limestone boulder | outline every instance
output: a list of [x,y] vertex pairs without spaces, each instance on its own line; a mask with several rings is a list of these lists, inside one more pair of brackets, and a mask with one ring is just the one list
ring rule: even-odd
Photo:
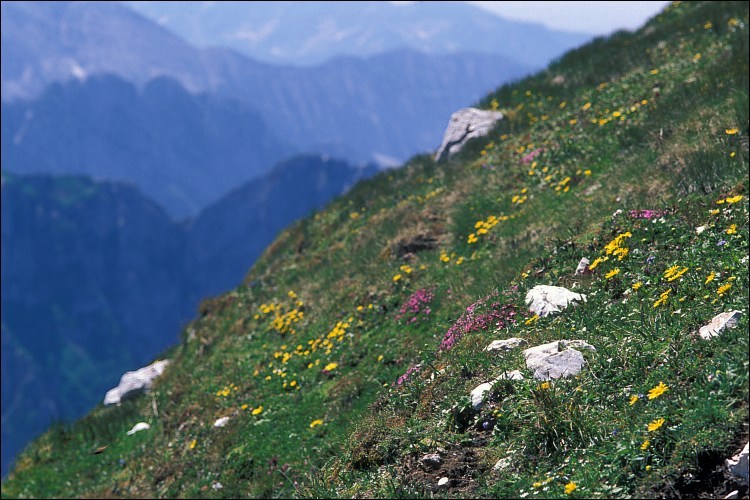
[[580,373],[586,362],[580,349],[595,351],[594,347],[582,340],[561,340],[525,349],[524,355],[528,369],[533,372],[533,377],[538,380],[548,380],[574,376]]
[[527,292],[525,299],[526,304],[529,306],[530,311],[542,317],[544,317],[550,314],[560,312],[572,304],[586,301],[586,295],[575,293],[563,287],[544,285],[537,285]]
[[464,108],[457,111],[452,114],[447,128],[444,134],[442,143],[435,156],[435,161],[440,162],[446,160],[451,156],[459,152],[469,140],[475,138],[487,135],[497,122],[503,118],[503,114],[498,111],[486,110],[482,110],[475,108]]
[[129,371],[123,374],[117,387],[111,389],[105,394],[104,405],[116,404],[127,398],[151,388],[155,379],[160,376],[171,362],[170,360],[159,360],[150,365],[134,371]]

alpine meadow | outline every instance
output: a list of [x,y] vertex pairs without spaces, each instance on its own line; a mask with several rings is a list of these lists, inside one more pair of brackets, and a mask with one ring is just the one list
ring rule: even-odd
[[[489,135],[471,140],[461,151],[440,162],[425,154],[361,182],[323,208],[286,228],[253,265],[241,286],[203,302],[177,344],[153,360],[172,360],[149,392],[115,405],[99,406],[75,423],[55,425],[26,448],[2,486],[2,498],[78,497],[339,498],[639,498],[722,497],[733,491],[746,499],[748,487],[724,465],[748,442],[748,125],[748,2],[674,2],[639,30],[601,37],[558,58],[544,70],[489,93],[476,107],[503,113]],[[536,297],[564,288],[570,298],[555,307]],[[562,360],[575,364],[555,372]],[[141,421],[150,428],[131,433]]]

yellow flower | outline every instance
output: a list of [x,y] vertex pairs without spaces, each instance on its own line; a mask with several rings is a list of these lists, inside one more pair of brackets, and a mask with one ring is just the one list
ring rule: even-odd
[[720,286],[718,290],[717,289],[717,293],[719,296],[723,296],[732,286],[732,284],[731,283],[727,283],[725,284]]
[[241,405],[241,410],[246,410],[249,406],[248,404],[245,404]]
[[577,487],[577,485],[573,482],[569,482],[571,483],[566,484],[564,490],[565,493],[567,494],[571,494]]
[[664,276],[667,280],[669,282],[673,281],[679,278],[683,275],[688,271],[687,267],[680,269],[680,267],[676,265],[664,271]]
[[711,215],[715,215],[719,213],[721,211],[718,209],[713,209],[709,210],[709,212]]
[[605,277],[606,279],[610,279],[620,273],[620,269],[618,268],[616,268],[605,274]]
[[609,257],[605,256],[601,257],[599,257],[594,260],[589,266],[589,270],[593,270],[595,268],[601,263],[606,261],[609,260]]
[[310,428],[313,428],[319,425],[322,425],[324,421],[321,419],[315,419],[317,420],[313,420],[310,424]]
[[384,357],[383,355],[379,355],[377,359],[378,362],[382,361]]
[[665,420],[664,418],[660,418],[655,420],[654,420],[648,424],[648,431],[651,432],[657,430],[664,424]]
[[194,439],[190,442],[189,449],[194,449],[197,443],[197,439]]
[[639,399],[640,398],[636,395],[632,395],[629,402],[629,405],[634,405]]
[[534,316],[532,316],[525,321],[525,325],[529,325],[533,323],[539,319],[539,315],[538,314],[534,314]]
[[402,278],[401,274],[397,274],[392,278],[393,282],[397,282],[398,281]]
[[643,284],[643,283],[639,281],[639,282],[633,284],[632,287],[633,290],[637,290],[641,288]]
[[328,363],[324,368],[325,371],[331,371],[337,368],[338,366],[338,364],[334,362],[330,362],[332,363]]
[[549,389],[550,387],[551,386],[549,382],[543,382],[539,387],[540,389],[545,390]]
[[582,107],[583,110],[587,110],[591,107],[591,103],[590,102],[586,102]]
[[662,382],[660,380],[660,383],[655,387],[650,390],[649,391],[648,396],[649,400],[652,400],[658,397],[668,390],[668,386]]
[[703,27],[707,30],[712,28],[713,26],[712,22],[709,21],[705,23]]
[[650,442],[647,438],[640,447],[641,450],[645,450],[649,447],[650,443]]
[[738,196],[730,197],[725,199],[725,202],[731,204],[736,203],[742,200],[744,196],[740,195],[736,195]]
[[704,284],[707,284],[715,278],[715,273],[712,272],[712,273],[708,275],[706,279]]
[[261,404],[260,406],[252,410],[252,415],[256,415],[260,414],[263,410],[263,406]]
[[736,234],[737,230],[736,231],[737,227],[736,224],[732,224],[725,232],[727,233],[725,234]]
[[728,135],[734,135],[738,133],[739,129],[737,128],[728,128],[730,129],[725,129],[725,133]]
[[671,293],[671,288],[660,294],[660,298],[656,300],[653,306],[655,308],[663,304],[667,301],[670,291]]

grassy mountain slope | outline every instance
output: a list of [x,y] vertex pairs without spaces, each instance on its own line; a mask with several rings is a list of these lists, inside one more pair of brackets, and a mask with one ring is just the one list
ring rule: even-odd
[[[732,485],[720,484],[710,470],[747,438],[748,165],[748,3],[675,3],[635,34],[621,33],[569,53],[540,74],[500,89],[482,104],[507,114],[495,132],[442,166],[418,156],[403,169],[382,173],[282,233],[251,270],[244,286],[203,304],[200,317],[186,329],[183,343],[165,354],[176,361],[150,395],[117,408],[100,408],[73,426],[52,430],[26,450],[3,487],[4,496],[414,496],[656,496],[703,489],[712,494]],[[519,350],[493,357],[482,351],[492,339],[516,336],[534,345],[561,339],[582,339],[596,348],[580,376],[543,385],[529,377]],[[524,293],[535,284],[562,285],[589,296],[587,302],[551,318],[534,318],[523,304]],[[512,369],[524,370],[526,381],[497,384],[481,412],[471,411],[468,394],[474,387]],[[708,342],[693,333],[717,313],[733,309],[744,311],[738,327]],[[423,453],[443,453],[444,463],[434,472],[418,464]],[[597,264],[589,275],[572,275],[583,255]],[[150,422],[152,429],[128,437],[124,433],[139,420]],[[510,465],[495,473],[491,467],[505,457]],[[225,428],[212,427],[215,419],[231,417]],[[450,478],[445,490],[436,489],[440,477]],[[656,396],[661,381],[668,389]]]

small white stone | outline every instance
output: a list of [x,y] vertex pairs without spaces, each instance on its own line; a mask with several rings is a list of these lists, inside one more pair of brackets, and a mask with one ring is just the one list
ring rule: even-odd
[[704,232],[706,228],[705,224],[704,226],[700,226],[695,229],[697,234],[699,235],[703,233],[701,232]]
[[450,479],[447,477],[442,477],[438,482],[438,486],[441,487],[445,487],[449,485]]
[[225,416],[218,419],[214,422],[213,426],[216,427],[224,427],[229,422],[230,418]]
[[421,457],[421,462],[425,467],[435,469],[439,468],[442,463],[442,459],[439,454],[435,453],[427,454]]
[[524,380],[524,377],[522,373],[518,370],[514,370],[509,372],[508,371],[504,372],[497,380],[505,379],[510,380]]
[[212,489],[217,490],[219,490],[223,488],[223,486],[219,481],[212,483]]
[[501,340],[495,340],[483,350],[488,352],[501,351],[505,351],[510,350],[519,346],[522,344],[528,343],[523,339],[514,337],[509,339]]
[[481,384],[471,391],[471,397],[472,405],[475,410],[479,410],[483,405],[483,400],[486,393],[491,390],[492,386],[491,382]]
[[139,431],[146,430],[150,428],[149,424],[145,422],[140,422],[136,424],[125,434],[130,435],[132,435]]
[[511,465],[511,459],[507,457],[499,460],[498,461],[493,467],[493,471],[501,471],[507,468]]
[[575,275],[580,275],[585,273],[588,268],[590,262],[587,258],[583,257],[580,261],[575,271]]
[[707,340],[720,335],[726,328],[734,328],[742,314],[742,312],[734,309],[733,311],[725,312],[718,315],[713,318],[710,323],[700,328],[699,333],[700,337]]

